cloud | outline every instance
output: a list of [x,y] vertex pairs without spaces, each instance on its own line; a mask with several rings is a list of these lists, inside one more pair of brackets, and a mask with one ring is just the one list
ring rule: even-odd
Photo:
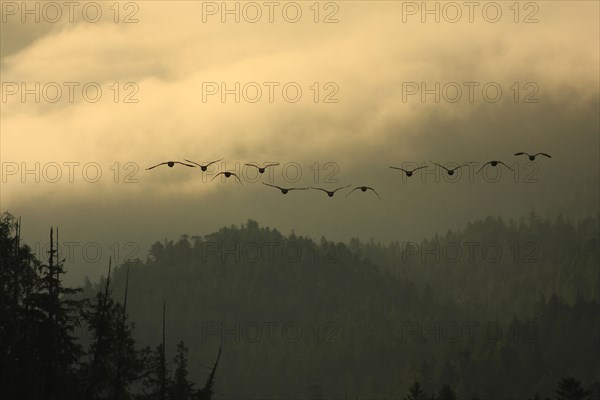
[[[515,23],[507,7],[500,23],[491,24],[476,16],[475,23],[421,23],[418,16],[402,23],[402,5],[391,2],[364,4],[357,2],[339,3],[338,24],[315,24],[308,8],[301,22],[220,23],[218,17],[202,23],[202,2],[182,2],[163,7],[160,2],[139,3],[137,24],[114,24],[109,18],[96,23],[35,24],[27,36],[18,36],[26,24],[3,23],[2,82],[47,83],[79,82],[73,103],[67,100],[66,90],[58,103],[19,101],[19,94],[2,103],[2,161],[18,163],[20,170],[2,183],[2,207],[31,217],[38,228],[62,221],[77,235],[122,236],[146,243],[164,235],[176,238],[180,232],[199,233],[252,218],[269,225],[338,238],[358,236],[387,240],[413,234],[410,240],[490,214],[521,215],[533,206],[555,211],[568,201],[565,193],[583,192],[598,174],[598,3],[541,3],[537,24]],[[273,183],[297,184],[283,179],[283,167],[296,162],[302,169],[298,185],[367,184],[376,187],[385,200],[361,197],[329,199],[311,190],[283,198],[260,185],[202,181],[200,170],[184,168],[145,170],[147,166],[166,160],[188,158],[201,162],[225,157],[224,169],[241,169],[245,162],[280,161]],[[550,151],[554,159],[539,161],[538,184],[514,183],[514,175],[497,184],[410,181],[405,183],[387,166],[410,162],[480,162],[500,158],[515,162],[514,151]],[[68,171],[63,162],[100,164],[102,179],[92,184],[76,171],[75,182],[44,183],[44,166],[53,161],[62,165],[63,178]],[[433,101],[434,95],[403,96],[403,84],[414,82],[432,88],[450,83],[463,91],[459,102]],[[230,93],[223,104],[220,93],[202,99],[207,83],[232,89],[239,81],[242,99],[237,104]],[[502,87],[502,98],[496,103],[484,100],[481,88],[490,83]],[[103,89],[99,102],[87,102],[80,88],[93,82]],[[297,102],[286,101],[281,89],[287,82],[302,87],[302,98]],[[21,174],[22,162],[29,168],[40,162],[40,184]],[[467,82],[477,82],[474,102],[469,102]],[[259,87],[263,96],[256,104],[248,101]],[[264,82],[278,82],[269,103],[269,86]],[[15,38],[14,46],[3,48],[8,36]],[[523,103],[527,95],[540,99],[538,103]],[[52,218],[40,211],[51,206]],[[324,103],[327,94],[338,103]],[[139,182],[125,185],[126,176]],[[123,102],[128,95],[138,103]],[[328,176],[339,183],[322,182]],[[76,227],[84,219],[85,228]]]

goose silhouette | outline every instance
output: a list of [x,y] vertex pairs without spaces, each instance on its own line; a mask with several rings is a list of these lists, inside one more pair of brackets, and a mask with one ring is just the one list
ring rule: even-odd
[[186,161],[194,164],[200,167],[202,171],[207,171],[207,168],[211,165],[224,159],[222,157],[221,159],[213,161],[203,165],[193,161],[187,159],[183,159]]
[[294,190],[305,190],[309,189],[308,187],[292,188],[285,188],[275,185],[270,184],[263,182],[261,182],[265,185],[276,188],[280,190],[282,194],[287,194],[289,191]]
[[414,172],[427,167],[428,166],[423,166],[416,168],[412,170],[406,170],[402,168],[399,167],[389,166],[389,168],[400,170],[404,172],[407,177],[411,177],[412,176]]
[[432,164],[436,165],[446,170],[448,175],[452,176],[456,170],[465,166],[469,165],[472,162],[468,162],[458,166],[452,169],[449,169],[444,166],[441,165],[430,160]]
[[247,166],[251,166],[257,168],[260,174],[263,174],[268,167],[279,165],[279,163],[276,163],[266,164],[262,167],[259,166],[253,163],[248,163],[244,164]]
[[539,152],[533,155],[525,152],[518,152],[513,155],[517,156],[522,155],[527,155],[530,161],[534,161],[536,158],[536,156],[541,155],[545,156],[548,158],[552,158],[549,154],[541,152]]
[[329,197],[333,197],[333,196],[336,192],[340,190],[351,186],[351,184],[341,187],[338,188],[332,191],[327,190],[322,188],[314,187],[309,187],[316,190],[320,190],[326,193]]
[[212,181],[218,177],[216,176],[223,175],[227,178],[232,177],[230,176],[235,176],[239,182],[239,183],[243,185],[243,184],[240,178],[233,172],[227,171],[223,171],[225,172],[220,172],[215,175],[211,180]]
[[483,170],[485,166],[489,164],[494,167],[498,166],[499,164],[503,165],[507,168],[512,171],[515,171],[503,162],[502,161],[492,160],[493,161],[489,161],[482,165],[482,167],[476,172],[478,173],[482,171],[480,170]]
[[171,169],[175,164],[180,164],[189,167],[193,167],[195,166],[191,165],[181,162],[177,161],[166,161],[168,162],[163,162],[148,168],[145,170],[150,170],[159,166],[167,164]]
[[357,186],[346,195],[345,197],[347,197],[355,191],[360,189],[363,192],[367,192],[365,191],[370,190],[372,191],[376,194],[379,199],[381,199],[380,195],[371,187],[363,186]]

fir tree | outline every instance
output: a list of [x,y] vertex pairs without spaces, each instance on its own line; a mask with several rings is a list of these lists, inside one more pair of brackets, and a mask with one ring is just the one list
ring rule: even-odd
[[583,389],[580,382],[574,378],[569,377],[563,379],[559,382],[558,387],[556,391],[556,400],[586,400],[590,398],[591,392]]
[[405,400],[429,400],[429,396],[422,390],[421,386],[418,381],[415,381],[411,387],[409,389],[409,393],[405,398]]

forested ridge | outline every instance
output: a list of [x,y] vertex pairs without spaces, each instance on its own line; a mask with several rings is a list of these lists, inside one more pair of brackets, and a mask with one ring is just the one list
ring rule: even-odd
[[491,217],[426,240],[402,239],[387,245],[353,239],[346,244],[281,233],[251,220],[241,226],[229,226],[211,234],[155,242],[145,260],[132,260],[113,267],[109,275],[98,282],[86,281],[80,292],[61,287],[62,265],[53,249],[46,260],[36,260],[26,245],[18,242],[15,219],[6,213],[2,218],[1,321],[1,386],[16,398],[171,399],[211,398],[248,399],[268,398],[453,399],[583,399],[600,398],[599,214],[574,222],[561,218],[543,221],[534,212],[516,222]]

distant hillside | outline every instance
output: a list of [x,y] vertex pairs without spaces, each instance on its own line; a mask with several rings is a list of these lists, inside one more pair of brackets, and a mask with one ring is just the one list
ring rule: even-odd
[[513,314],[527,315],[529,309],[544,296],[548,298],[554,293],[573,304],[577,296],[600,301],[600,259],[599,254],[600,214],[572,223],[560,216],[555,221],[541,220],[533,211],[529,216],[518,221],[489,217],[483,220],[470,223],[463,229],[457,232],[450,231],[418,243],[397,241],[386,246],[376,243],[362,243],[354,238],[349,245],[353,252],[372,261],[395,276],[411,279],[420,289],[428,285],[435,299],[441,302],[456,301],[465,306],[485,306],[475,313],[486,312],[488,317],[510,318]]
[[[136,324],[135,336],[145,345],[160,342],[162,301],[167,300],[167,352],[174,355],[176,342],[183,339],[190,349],[190,375],[205,376],[207,369],[196,360],[213,360],[215,350],[222,341],[224,349],[216,389],[216,398],[306,398],[317,396],[341,398],[402,398],[410,384],[417,378],[428,392],[438,391],[445,382],[452,385],[462,398],[493,396],[498,398],[551,395],[562,376],[576,376],[587,385],[600,378],[598,336],[599,330],[598,215],[573,224],[560,218],[555,222],[542,221],[533,214],[526,220],[515,222],[492,218],[468,224],[462,232],[449,232],[417,245],[430,249],[441,248],[424,254],[402,241],[385,246],[353,240],[347,245],[293,235],[285,236],[252,220],[240,227],[232,226],[203,237],[186,237],[153,245],[146,260],[130,261],[129,315]],[[122,265],[113,275],[114,299],[122,298],[126,271]],[[86,282],[84,295],[89,296],[101,286]],[[477,249],[457,260],[455,248]],[[498,258],[492,251],[500,249],[503,255]]]

